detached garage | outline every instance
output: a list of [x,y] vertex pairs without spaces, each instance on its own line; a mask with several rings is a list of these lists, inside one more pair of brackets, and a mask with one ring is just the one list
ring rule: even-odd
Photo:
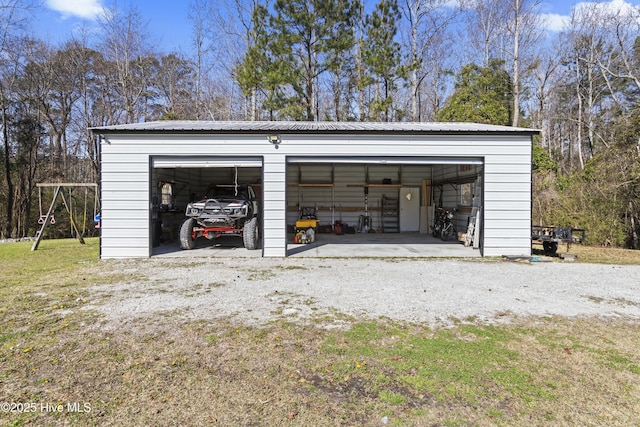
[[293,227],[303,208],[312,209],[327,233],[338,224],[355,238],[369,234],[430,236],[430,228],[439,209],[456,210],[455,225],[463,240],[471,222],[474,232],[471,246],[483,256],[531,255],[531,168],[532,136],[538,132],[530,129],[463,123],[248,122],[162,121],[93,128],[101,140],[101,258],[150,257],[155,246],[176,240],[187,203],[202,196],[211,184],[235,185],[250,184],[261,201],[259,253],[266,257],[284,257],[293,241]]

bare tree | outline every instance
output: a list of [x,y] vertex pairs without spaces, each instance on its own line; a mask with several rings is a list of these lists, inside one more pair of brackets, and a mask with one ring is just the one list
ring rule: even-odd
[[22,66],[20,51],[20,42],[21,34],[27,21],[25,12],[33,6],[32,2],[28,0],[0,0],[0,124],[3,143],[2,158],[3,156],[4,182],[6,186],[5,207],[6,223],[0,227],[0,233],[5,236],[11,236],[15,230],[13,214],[14,208],[14,185],[12,177],[11,151],[11,136],[9,130],[9,123],[14,101],[12,94],[14,84],[17,82]]
[[76,47],[71,43],[58,50],[50,48],[41,49],[42,53],[40,57],[30,62],[28,70],[28,76],[39,91],[33,98],[37,103],[47,127],[51,142],[51,159],[60,165],[60,169],[65,177],[69,167],[67,156],[73,151],[77,157],[77,150],[70,150],[68,138],[69,127],[72,122],[75,104],[81,95],[79,91],[81,81],[87,71],[82,63],[75,58]]
[[99,157],[99,140],[90,132],[91,127],[107,125],[112,123],[104,113],[107,109],[103,108],[109,101],[107,85],[103,85],[104,80],[105,60],[101,53],[89,47],[87,35],[82,33],[81,38],[70,40],[66,45],[70,59],[78,71],[79,79],[77,83],[78,99],[73,111],[73,117],[72,124],[73,132],[77,137],[82,148],[80,156],[87,158],[91,165],[91,172],[86,172],[86,178],[80,182],[97,182],[100,170]]
[[[492,58],[506,59],[503,52],[499,49],[501,36],[505,25],[506,15],[505,17],[506,8],[503,0],[461,0],[460,3],[466,17],[465,36],[461,38],[466,41],[466,45],[471,48],[470,57],[463,62],[474,62],[482,64],[482,66],[487,67]],[[480,52],[480,57],[477,57],[476,52]]]
[[428,116],[432,118],[440,103],[439,88],[442,77],[447,66],[446,59],[449,56],[443,53],[451,46],[449,27],[457,15],[457,11],[449,7],[447,0],[402,0],[401,9],[406,24],[403,37],[405,44],[404,50],[408,53],[409,61],[407,68],[409,72],[410,102],[411,120],[420,121],[425,118],[422,113],[422,96],[426,82],[428,88],[431,105]]
[[[148,60],[152,56],[146,26],[139,11],[132,6],[126,13],[113,9],[108,10],[100,20],[102,31],[101,49],[106,59],[114,64],[116,73],[113,81],[105,82],[113,84],[113,88],[120,98],[120,107],[123,113],[123,120],[130,123],[134,123],[145,117],[146,105],[149,95],[147,90],[153,77]],[[120,121],[119,115],[114,113],[113,117],[115,121]]]
[[194,78],[195,70],[191,67],[191,63],[187,61],[175,53],[162,56],[157,64],[158,70],[157,77],[153,84],[157,88],[158,96],[158,101],[157,106],[159,110],[155,115],[165,119],[181,119],[183,120],[196,118],[198,105],[194,105],[193,100],[197,78]]
[[598,122],[602,120],[605,109],[602,108],[604,102],[608,103],[612,101],[620,107],[619,95],[615,86],[620,84],[613,79],[620,81],[619,77],[606,70],[619,69],[619,64],[611,64],[610,59],[621,57],[621,50],[615,48],[615,44],[608,42],[608,32],[602,24],[607,20],[603,9],[596,4],[589,4],[573,9],[569,26],[563,36],[566,41],[566,53],[567,63],[572,72],[573,76],[564,82],[572,85],[576,105],[573,120],[574,125],[575,145],[574,154],[577,158],[580,169],[583,169],[587,160],[595,155],[598,150],[597,143],[608,147],[608,142],[599,135],[598,129]]
[[[236,82],[236,71],[245,54],[256,42],[256,30],[253,12],[259,7],[268,10],[270,6],[270,0],[229,0],[213,6],[206,1],[200,0],[201,7],[198,13],[207,30],[196,34],[197,28],[194,28],[194,41],[200,39],[202,47],[199,57],[201,61],[202,93],[205,98],[202,105],[201,117],[209,119],[236,119],[257,120],[260,97],[259,88],[255,88],[249,96],[244,98]],[[267,25],[263,19],[262,25]]]
[[604,40],[611,48],[608,54],[599,60],[598,64],[606,74],[613,78],[629,81],[635,87],[637,91],[640,91],[640,70],[639,45],[638,41],[640,36],[640,7],[631,7],[619,10],[599,15],[602,23],[602,31],[601,35]]
[[550,157],[554,149],[553,138],[552,114],[557,110],[553,108],[557,103],[556,91],[554,89],[559,77],[560,55],[555,50],[545,52],[540,58],[534,71],[534,77],[532,83],[532,89],[535,101],[530,105],[529,110],[531,113],[531,126],[541,130],[541,146],[546,149]]
[[518,126],[520,115],[521,92],[522,88],[521,85],[523,69],[522,65],[523,53],[526,54],[528,50],[535,46],[540,39],[539,15],[537,13],[537,9],[541,2],[540,0],[507,0],[507,29],[511,36],[512,52],[511,58],[512,68],[513,95],[514,109],[512,126]]
[[214,26],[209,25],[213,11],[210,0],[191,0],[189,5],[188,18],[192,25],[192,44],[195,49],[195,77],[194,92],[196,116],[199,118],[205,118],[200,114],[203,110],[203,87],[206,75],[210,69],[207,59],[209,55],[214,49]]

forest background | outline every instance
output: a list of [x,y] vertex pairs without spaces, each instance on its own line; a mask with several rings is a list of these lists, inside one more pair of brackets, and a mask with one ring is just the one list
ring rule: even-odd
[[[189,1],[190,47],[167,53],[155,45],[144,17],[135,7],[105,9],[96,23],[55,44],[33,35],[33,11],[40,6],[32,0],[0,0],[0,239],[34,236],[41,210],[36,182],[99,182],[100,158],[97,138],[89,132],[90,127],[157,120],[467,121],[539,129],[542,133],[534,139],[533,172],[533,222],[586,229],[589,244],[640,249],[640,8],[618,1],[606,3],[582,3],[574,8],[562,31],[549,33],[541,21],[540,0],[195,0]],[[84,208],[86,225],[87,196],[76,190],[69,202]]]

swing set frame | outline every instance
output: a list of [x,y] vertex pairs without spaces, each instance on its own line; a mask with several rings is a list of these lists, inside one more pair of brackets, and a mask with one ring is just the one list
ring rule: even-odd
[[[36,239],[31,249],[33,252],[37,249],[44,235],[44,231],[48,224],[55,224],[54,211],[57,204],[57,200],[60,195],[69,216],[70,224],[78,239],[81,244],[85,244],[82,234],[84,233],[86,224],[83,227],[83,233],[80,232],[74,218],[71,194],[71,189],[77,187],[85,188],[85,218],[87,206],[87,192],[89,188],[93,188],[94,192],[94,210],[99,210],[98,184],[94,183],[37,183],[36,186],[39,190],[39,197],[40,215],[38,222],[41,226],[40,230],[36,232]],[[42,203],[41,188],[55,188],[52,201],[46,215],[42,215]],[[63,190],[69,188],[69,201],[67,202]]]

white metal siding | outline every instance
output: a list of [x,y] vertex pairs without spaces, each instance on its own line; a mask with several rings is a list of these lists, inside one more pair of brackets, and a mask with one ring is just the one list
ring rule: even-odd
[[[267,135],[206,135],[202,134],[142,135],[110,134],[102,145],[102,193],[103,203],[102,256],[106,258],[150,256],[149,220],[150,210],[150,161],[153,156],[242,156],[263,158],[263,256],[286,256],[287,205],[297,188],[291,181],[294,174],[287,174],[287,158],[343,157],[381,156],[387,158],[391,156],[444,158],[451,164],[457,159],[484,159],[484,195],[483,199],[484,243],[484,255],[530,255],[531,183],[531,138],[528,134],[516,135],[335,135],[280,134],[281,144],[277,149],[267,141]],[[335,204],[364,204],[363,190],[337,186],[333,188]],[[364,165],[336,165],[335,175],[349,182],[365,181]],[[388,171],[382,169],[369,172],[372,179],[390,178],[395,181],[397,176],[386,176]],[[133,229],[146,221],[147,225],[143,232],[136,231],[134,236],[125,237],[120,230]],[[377,191],[370,189],[369,198],[380,197]],[[456,166],[452,164],[444,173],[454,173]],[[420,181],[422,171],[414,175],[406,175]],[[324,198],[331,188],[319,190]],[[417,185],[421,183],[405,182],[403,177],[403,185]]]
[[484,227],[484,256],[518,255],[529,256],[531,252],[531,148],[523,142],[518,144],[518,155],[510,153],[498,153],[485,157],[484,186],[484,209],[483,213]]
[[270,257],[286,257],[286,194],[285,190],[286,182],[286,161],[284,157],[273,154],[264,156],[263,178],[263,256]]
[[148,257],[150,253],[149,190],[149,157],[145,154],[121,154],[111,146],[103,146],[102,160],[101,201],[101,257],[109,258]]

